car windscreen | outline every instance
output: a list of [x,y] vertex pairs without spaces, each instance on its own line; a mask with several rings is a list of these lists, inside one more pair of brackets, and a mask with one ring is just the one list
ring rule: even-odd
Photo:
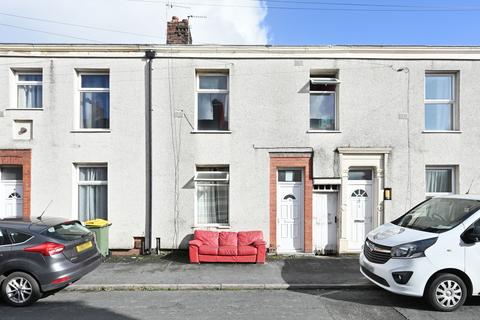
[[441,233],[449,230],[457,226],[480,208],[480,201],[476,200],[452,198],[432,198],[422,203],[391,223],[399,226],[428,232]]
[[90,230],[81,225],[79,221],[71,221],[52,226],[42,232],[41,234],[52,238],[67,241],[77,240],[89,234]]

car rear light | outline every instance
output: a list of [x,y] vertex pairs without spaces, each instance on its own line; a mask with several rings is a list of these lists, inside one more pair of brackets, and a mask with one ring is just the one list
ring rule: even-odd
[[53,284],[57,284],[69,281],[70,279],[71,281],[71,278],[67,276],[66,277],[62,277],[55,280],[50,283]]
[[59,244],[51,242],[45,242],[41,244],[36,246],[25,248],[24,251],[29,252],[42,254],[44,256],[52,256],[60,253],[64,251],[64,245]]

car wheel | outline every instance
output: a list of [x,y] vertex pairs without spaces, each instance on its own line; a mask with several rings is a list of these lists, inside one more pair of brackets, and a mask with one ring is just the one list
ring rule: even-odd
[[459,277],[453,274],[441,274],[432,281],[427,289],[427,298],[432,307],[437,310],[446,312],[453,311],[463,305],[467,297],[467,288],[463,280]]
[[37,282],[33,277],[28,274],[21,272],[14,272],[4,279],[0,288],[2,297],[5,302],[9,305],[16,307],[21,307],[30,305],[37,301],[42,295],[39,286]]

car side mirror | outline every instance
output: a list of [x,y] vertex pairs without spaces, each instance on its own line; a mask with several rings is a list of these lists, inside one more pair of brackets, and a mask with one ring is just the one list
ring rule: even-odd
[[466,243],[473,243],[480,242],[480,227],[473,227],[468,229],[462,234],[461,239]]

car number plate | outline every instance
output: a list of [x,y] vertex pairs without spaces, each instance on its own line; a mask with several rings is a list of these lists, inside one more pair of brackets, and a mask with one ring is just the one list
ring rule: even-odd
[[91,241],[87,241],[89,242],[86,242],[76,246],[76,251],[79,253],[91,248],[93,245]]

